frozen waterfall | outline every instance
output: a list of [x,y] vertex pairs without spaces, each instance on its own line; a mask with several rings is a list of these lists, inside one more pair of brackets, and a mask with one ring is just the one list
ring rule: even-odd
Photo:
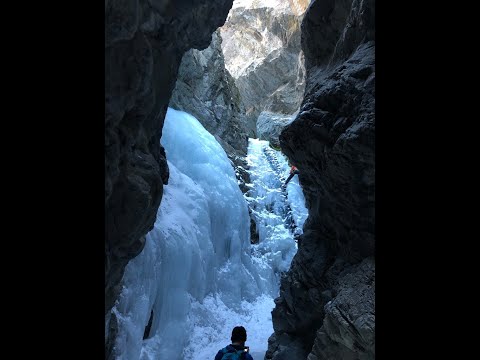
[[[297,176],[290,181],[285,194],[280,190],[279,171],[287,177],[289,168],[285,157],[277,152],[273,153],[277,166],[273,167],[265,153],[268,142],[250,139],[248,160],[252,182],[249,192],[244,196],[238,186],[233,168],[224,150],[193,116],[170,108],[166,116],[161,143],[165,147],[170,173],[169,182],[166,186],[153,230],[147,234],[145,247],[141,254],[131,261],[126,268],[122,283],[123,289],[113,310],[118,320],[118,333],[115,346],[115,359],[124,360],[150,359],[211,360],[219,349],[228,345],[233,326],[242,325],[247,329],[249,345],[255,360],[261,359],[267,348],[267,340],[273,331],[270,313],[274,306],[273,299],[278,295],[280,274],[288,269],[296,250],[294,235],[285,223],[287,207],[299,232],[307,215]],[[252,209],[260,236],[260,243],[252,245],[250,241],[248,205]],[[150,319],[151,325],[149,331],[144,331]]]

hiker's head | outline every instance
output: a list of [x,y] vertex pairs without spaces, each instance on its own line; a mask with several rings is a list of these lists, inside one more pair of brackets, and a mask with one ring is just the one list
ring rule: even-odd
[[246,329],[242,326],[236,326],[238,327],[234,327],[232,331],[231,340],[232,344],[235,343],[245,343],[246,339],[247,341],[247,336]]

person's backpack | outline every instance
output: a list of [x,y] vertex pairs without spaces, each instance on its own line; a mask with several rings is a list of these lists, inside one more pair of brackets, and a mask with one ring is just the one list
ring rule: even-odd
[[241,350],[237,350],[230,346],[228,346],[222,349],[223,355],[221,359],[222,360],[241,360],[245,359],[245,351]]

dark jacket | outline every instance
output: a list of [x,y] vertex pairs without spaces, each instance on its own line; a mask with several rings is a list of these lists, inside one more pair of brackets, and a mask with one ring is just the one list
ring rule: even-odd
[[[229,350],[233,350],[234,349],[239,350],[243,350],[244,348],[244,346],[238,345],[233,345],[231,344],[226,347],[228,351]],[[223,349],[219,350],[216,356],[215,355],[215,360],[221,360],[224,354]],[[253,360],[253,358],[249,353],[245,353],[244,359],[247,360]]]
[[283,186],[283,187],[287,187],[286,186],[289,182],[294,176],[294,175],[299,174],[299,170],[294,166],[291,167],[291,168],[289,177],[288,177]]

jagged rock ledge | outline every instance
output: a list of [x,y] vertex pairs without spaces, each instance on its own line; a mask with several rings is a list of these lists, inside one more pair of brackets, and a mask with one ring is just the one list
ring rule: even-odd
[[277,360],[288,358],[315,360],[354,359],[374,359],[375,355],[375,163],[375,0],[360,1],[354,0],[339,1],[313,0],[302,23],[302,42],[307,72],[305,96],[299,113],[294,121],[284,129],[280,136],[280,144],[283,151],[300,170],[299,179],[305,195],[309,216],[304,226],[304,233],[299,240],[299,249],[286,276],[282,279],[280,294],[272,314],[274,333],[270,339],[266,358]]

